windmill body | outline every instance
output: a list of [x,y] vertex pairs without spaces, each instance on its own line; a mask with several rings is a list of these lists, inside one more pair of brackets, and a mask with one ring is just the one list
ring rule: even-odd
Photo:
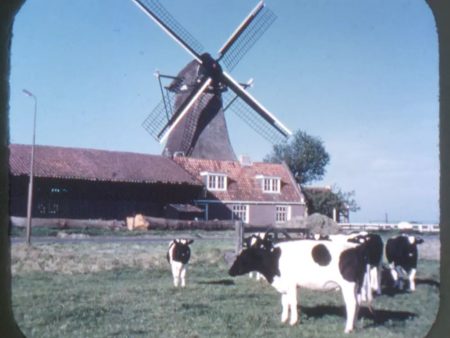
[[291,135],[290,131],[272,114],[245,90],[249,85],[239,83],[221,68],[221,60],[231,70],[274,20],[275,16],[267,9],[262,1],[252,10],[219,51],[219,55],[216,60],[209,54],[203,52],[201,46],[165,9],[157,0],[132,0],[147,15],[195,59],[187,65],[175,76],[163,76],[174,80],[167,86],[162,87],[159,72],[158,78],[163,96],[162,102],[152,111],[142,125],[156,139],[165,145],[163,154],[169,156],[181,155],[206,159],[235,160],[236,156],[231,145],[224,112],[229,108],[260,134],[274,143]]
[[[191,157],[218,160],[236,160],[236,156],[231,145],[230,141],[224,112],[222,108],[222,100],[221,95],[218,95],[213,92],[205,92],[199,100],[192,106],[190,110],[179,123],[178,127],[174,129],[167,139],[163,152],[164,155],[169,156],[180,154]],[[168,90],[185,86],[186,90],[177,92],[175,99],[174,108],[176,112],[196,88],[195,84],[201,70],[202,65],[193,60],[175,77],[183,82],[180,86],[179,80],[175,80],[169,85]]]

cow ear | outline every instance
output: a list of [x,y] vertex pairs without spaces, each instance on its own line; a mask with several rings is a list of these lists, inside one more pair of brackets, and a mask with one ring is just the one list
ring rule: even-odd
[[188,241],[187,239],[187,243],[188,245],[193,243],[195,241],[193,239],[189,239]]
[[418,244],[422,244],[424,241],[424,239],[420,237],[417,237],[416,240],[417,245]]

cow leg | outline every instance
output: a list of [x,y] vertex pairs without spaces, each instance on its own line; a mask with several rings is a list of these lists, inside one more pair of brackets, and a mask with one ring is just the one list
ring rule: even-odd
[[393,263],[389,265],[391,275],[393,279],[394,283],[394,287],[398,287],[399,285],[399,275]]
[[372,275],[373,275],[374,288],[373,288],[377,295],[381,295],[381,274],[382,268],[381,264],[378,266],[377,266],[372,269],[373,271]]
[[396,284],[398,288],[398,289],[403,290],[404,286],[404,279],[407,274],[407,272],[400,266],[396,268],[396,271],[398,275],[398,280]]
[[171,267],[172,269],[173,283],[175,287],[178,287],[180,282],[180,266],[177,264],[173,262],[172,261]]
[[185,287],[186,284],[185,279],[187,267],[188,266],[184,265],[181,268],[180,275],[181,283],[181,287]]
[[377,271],[377,267],[371,267],[370,270],[370,287],[371,291],[378,291],[379,286],[378,283]]
[[416,269],[412,268],[408,275],[409,281],[409,287],[410,291],[415,291],[415,281]]
[[288,294],[285,292],[284,291],[281,295],[282,312],[281,315],[281,322],[283,323],[287,322],[289,315],[289,303]]
[[297,291],[295,286],[292,290],[293,291],[289,291],[287,295],[288,299],[289,306],[291,314],[290,322],[289,323],[290,325],[294,325],[297,323],[298,319],[297,300]]
[[353,331],[357,315],[358,309],[357,299],[356,294],[356,283],[350,283],[342,286],[342,292],[346,308],[346,316],[347,316],[345,329],[344,333],[349,333]]

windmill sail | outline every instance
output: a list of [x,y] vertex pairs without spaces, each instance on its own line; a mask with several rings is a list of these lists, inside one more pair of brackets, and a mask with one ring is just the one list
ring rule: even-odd
[[276,19],[276,15],[261,1],[246,18],[219,51],[219,56],[218,61],[224,60],[223,61],[228,70],[232,70],[239,62],[243,57],[259,39]]
[[233,79],[230,75],[223,71],[219,61],[223,61],[228,68],[233,68],[275,20],[275,15],[261,2],[252,10],[219,51],[219,56],[216,60],[209,53],[203,53],[199,43],[167,12],[157,0],[132,0],[173,39],[195,58],[177,75],[173,85],[167,87],[176,95],[163,95],[163,100],[152,112],[144,122],[144,126],[152,136],[162,142],[167,140],[163,153],[170,156],[181,151],[187,156],[216,159],[225,159],[232,160],[236,158],[230,142],[224,116],[223,96],[228,97],[227,92],[232,92],[236,97],[231,100],[226,99],[225,110],[234,101],[233,110],[259,133],[272,142],[277,143],[281,139],[288,137],[291,133],[281,122],[251,95],[244,90],[242,85]]
[[286,127],[273,115],[263,106],[247,92],[230,76],[224,72],[224,80],[231,89],[257,113],[269,124],[282,135],[286,137],[290,136],[291,134],[290,130]]
[[135,4],[155,22],[159,26],[173,39],[191,54],[195,59],[199,60],[199,56],[203,53],[203,46],[182,26],[179,23],[161,4],[158,0],[132,0]]

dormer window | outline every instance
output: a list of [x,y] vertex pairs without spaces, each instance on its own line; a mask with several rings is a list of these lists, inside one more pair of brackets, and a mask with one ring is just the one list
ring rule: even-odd
[[227,189],[227,175],[222,173],[203,172],[199,174],[204,177],[205,177],[206,182],[205,183],[207,190],[212,191],[226,191]]
[[280,193],[281,184],[281,180],[280,177],[270,177],[261,175],[257,175],[256,178],[261,180],[262,191],[265,193]]

